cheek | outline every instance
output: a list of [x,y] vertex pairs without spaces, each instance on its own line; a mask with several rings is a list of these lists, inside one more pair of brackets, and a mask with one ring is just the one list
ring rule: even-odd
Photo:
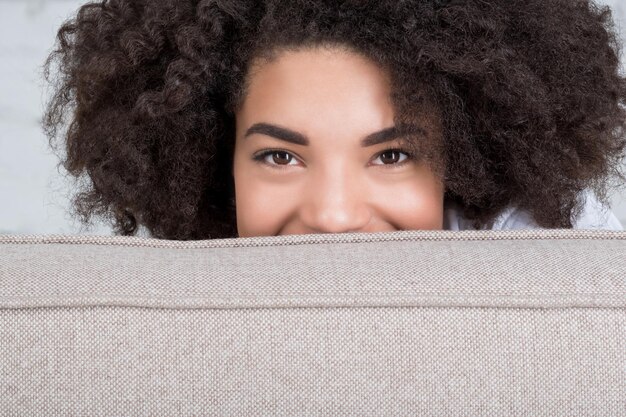
[[411,179],[388,188],[384,191],[379,189],[378,193],[381,202],[386,208],[384,212],[389,214],[389,221],[399,229],[408,230],[418,230],[423,229],[434,230],[443,228],[444,192],[443,184],[431,174],[422,172]]
[[284,211],[289,205],[289,198],[290,192],[284,187],[273,185],[266,179],[258,176],[258,171],[249,169],[238,170],[236,165],[233,173],[234,173],[236,205],[236,215],[238,232],[240,237],[266,235],[272,235],[284,215]]

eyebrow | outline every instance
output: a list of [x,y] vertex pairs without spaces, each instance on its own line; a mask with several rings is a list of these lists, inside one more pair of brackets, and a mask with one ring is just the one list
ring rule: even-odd
[[[277,139],[297,145],[307,146],[311,143],[306,136],[298,132],[286,128],[271,124],[265,123],[256,123],[247,130],[244,137],[246,138],[253,134],[261,134],[273,137]],[[426,132],[418,126],[406,125],[402,127],[395,126],[370,134],[361,140],[361,147],[368,147],[392,141],[398,138],[411,134],[418,134],[426,137]]]

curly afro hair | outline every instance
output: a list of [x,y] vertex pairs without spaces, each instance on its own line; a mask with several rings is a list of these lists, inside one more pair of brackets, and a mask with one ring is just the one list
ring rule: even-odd
[[46,61],[45,76],[55,89],[42,122],[53,151],[63,150],[62,165],[80,186],[73,199],[72,212],[87,225],[94,214],[110,220],[116,234],[134,235],[142,225],[156,238],[181,240],[237,237],[232,171],[235,131],[234,115],[245,94],[247,72],[253,59],[271,56],[282,49],[329,44],[344,45],[375,61],[392,76],[392,96],[398,124],[418,119],[436,106],[444,132],[438,143],[415,143],[445,182],[445,201],[461,205],[464,215],[479,229],[511,204],[528,211],[542,228],[571,228],[582,210],[581,191],[591,188],[602,203],[608,205],[611,178],[626,182],[620,170],[626,144],[624,132],[626,85],[620,70],[621,44],[609,9],[587,0],[106,0],[85,5],[59,29],[56,47]]

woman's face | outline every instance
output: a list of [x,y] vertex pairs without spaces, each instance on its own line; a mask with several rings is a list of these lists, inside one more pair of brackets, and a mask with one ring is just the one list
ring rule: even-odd
[[[406,230],[443,229],[444,185],[422,161],[410,159],[406,153],[391,151],[403,145],[403,136],[393,134],[394,118],[388,77],[375,63],[360,55],[342,50],[316,48],[282,52],[273,61],[260,64],[248,75],[249,87],[242,105],[236,113],[236,140],[233,168],[238,236],[242,237],[321,233],[372,232]],[[381,142],[386,137],[394,140]]]

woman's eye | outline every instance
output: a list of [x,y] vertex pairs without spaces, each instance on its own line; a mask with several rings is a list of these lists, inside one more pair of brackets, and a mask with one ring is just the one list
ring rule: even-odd
[[[401,149],[390,149],[384,151],[378,155],[376,159],[380,159],[384,163],[381,165],[388,165],[397,166],[404,165],[408,160],[412,159],[411,155],[407,152]],[[406,155],[406,158],[398,162],[401,154]]]
[[[275,168],[281,169],[285,166],[288,166],[290,161],[296,158],[291,154],[289,152],[277,150],[269,150],[254,156],[254,160],[262,164],[268,165]],[[273,162],[268,162],[269,159]]]

